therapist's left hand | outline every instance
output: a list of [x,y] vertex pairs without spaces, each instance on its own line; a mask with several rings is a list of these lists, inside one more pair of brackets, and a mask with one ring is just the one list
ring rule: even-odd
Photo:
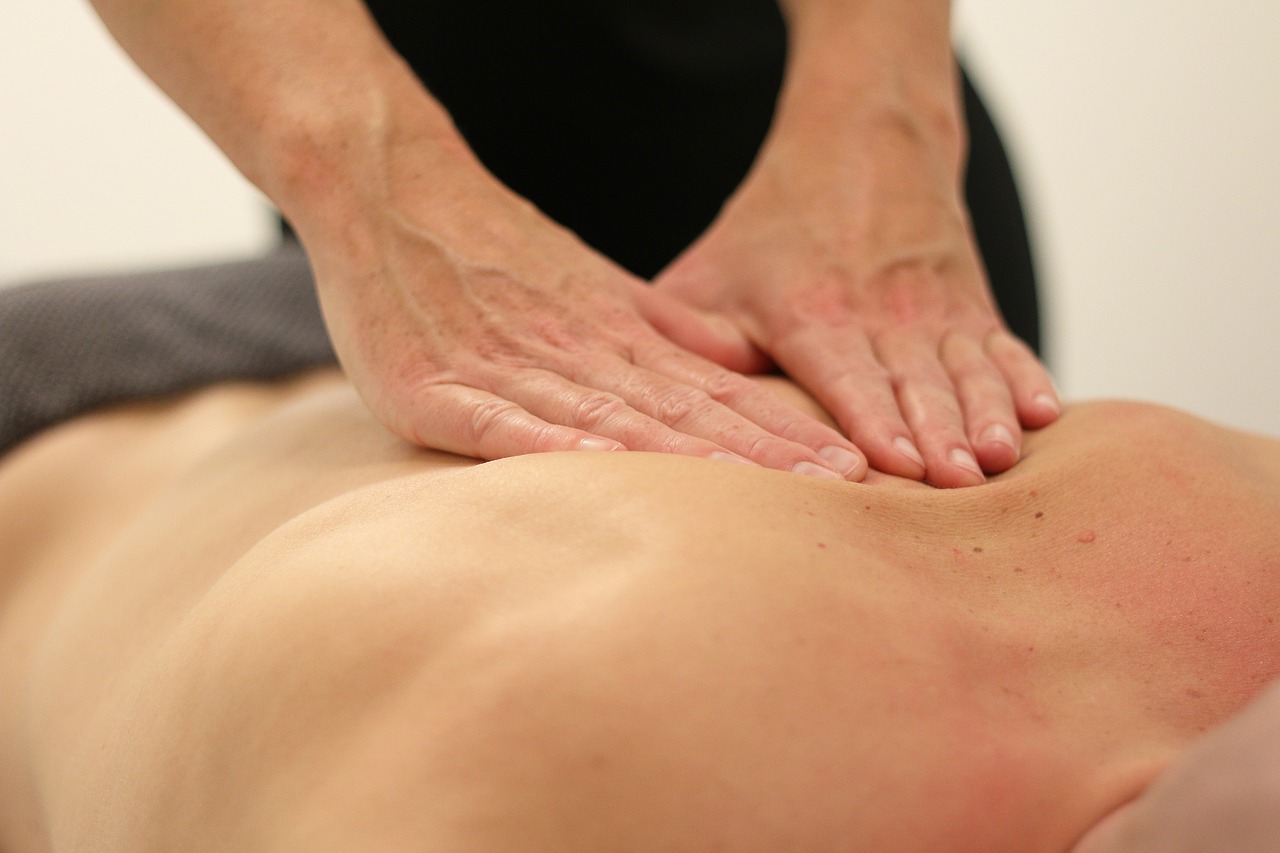
[[795,134],[770,138],[748,177],[707,232],[654,280],[658,288],[726,318],[756,347],[756,354],[717,359],[727,367],[751,373],[775,365],[816,396],[876,469],[946,487],[974,485],[1014,464],[1020,456],[1022,428],[1042,427],[1056,418],[1060,407],[1049,376],[1032,352],[1006,329],[991,297],[960,192],[960,158],[906,118],[876,116],[841,129],[840,138],[825,139],[821,127],[798,139]]

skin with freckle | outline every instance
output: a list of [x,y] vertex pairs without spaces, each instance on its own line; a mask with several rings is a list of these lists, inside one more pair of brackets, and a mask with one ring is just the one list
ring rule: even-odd
[[1277,442],[1230,432],[1157,407],[1118,403],[1079,405],[1026,442],[1026,460],[982,487],[948,492],[878,474],[862,485],[661,454],[555,453],[485,464],[408,447],[378,427],[339,376],[313,376],[280,386],[218,386],[180,400],[101,413],[48,431],[0,460],[0,848],[6,853],[261,850],[633,851],[1062,853],[1280,674],[1280,560],[1271,535],[1280,512],[1280,452]]

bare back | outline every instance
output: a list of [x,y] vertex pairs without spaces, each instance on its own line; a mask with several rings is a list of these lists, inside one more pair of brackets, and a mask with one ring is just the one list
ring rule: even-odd
[[554,454],[485,464],[411,449],[386,436],[338,379],[316,378],[283,388],[219,388],[181,402],[91,417],[50,432],[0,461],[0,697],[0,797],[31,806],[0,817],[0,850],[40,850],[46,832],[60,849],[345,849],[382,840],[384,849],[519,850],[1064,850],[1093,822],[1138,791],[1199,735],[1237,709],[1280,671],[1280,553],[1268,535],[1280,514],[1280,455],[1275,442],[1229,432],[1159,408],[1130,404],[1081,405],[1028,441],[1025,461],[984,487],[945,492],[883,477],[863,485],[821,482],[754,468],[647,454]]

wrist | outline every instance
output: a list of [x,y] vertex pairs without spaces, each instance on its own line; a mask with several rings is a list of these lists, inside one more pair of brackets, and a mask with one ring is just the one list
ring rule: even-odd
[[915,2],[905,9],[900,0],[782,0],[788,24],[788,66],[771,135],[829,140],[837,149],[852,150],[857,145],[841,145],[841,140],[852,140],[863,134],[902,131],[928,140],[930,145],[947,152],[958,168],[963,159],[966,142],[958,71],[951,48],[949,4],[944,2]]
[[460,170],[478,166],[446,112],[396,60],[372,72],[362,84],[324,93],[324,103],[293,102],[289,110],[275,113],[265,124],[259,174],[251,176],[303,236],[337,234],[388,205],[394,195],[425,184],[442,186]]
[[463,262],[504,266],[528,254],[528,233],[546,223],[536,209],[498,181],[472,152],[444,109],[404,67],[401,75],[394,66],[339,104],[297,121],[279,122],[270,134],[272,197],[297,233],[315,266],[338,272],[319,281],[323,293],[328,282],[364,281],[385,275],[387,260],[410,244],[448,258],[447,264]]

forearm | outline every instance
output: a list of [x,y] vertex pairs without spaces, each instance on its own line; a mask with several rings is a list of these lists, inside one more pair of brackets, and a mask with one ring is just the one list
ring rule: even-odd
[[382,37],[363,4],[355,0],[96,0],[93,4],[113,34],[146,73],[201,126],[232,162],[304,231],[358,218],[387,187],[392,161],[411,148],[419,171],[471,162],[445,111],[430,97]]

